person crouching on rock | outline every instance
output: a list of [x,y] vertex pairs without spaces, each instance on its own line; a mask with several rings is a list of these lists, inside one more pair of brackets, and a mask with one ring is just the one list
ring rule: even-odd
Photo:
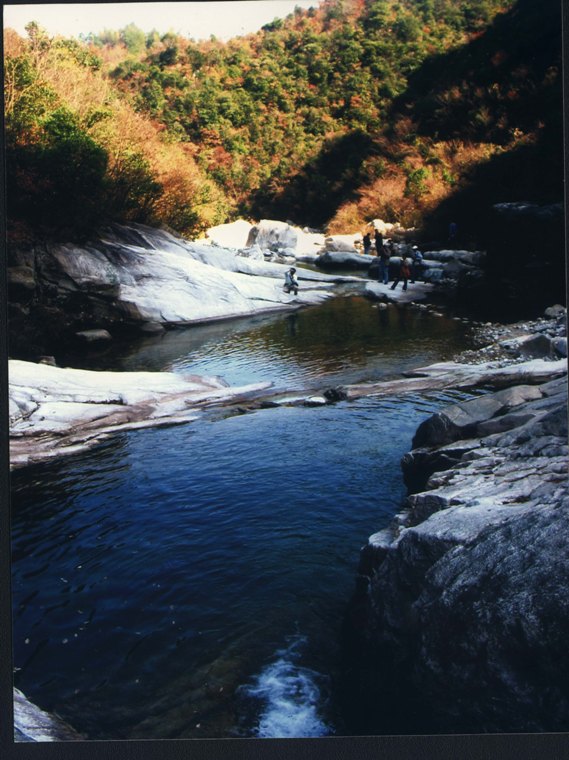
[[407,255],[403,253],[398,272],[391,287],[392,291],[395,289],[400,280],[403,280],[403,285],[402,289],[406,292],[408,285],[408,281],[410,277],[410,269],[409,264],[407,260]]
[[285,284],[284,289],[286,293],[291,293],[291,290],[296,296],[298,293],[298,282],[295,277],[296,269],[292,266],[285,274]]

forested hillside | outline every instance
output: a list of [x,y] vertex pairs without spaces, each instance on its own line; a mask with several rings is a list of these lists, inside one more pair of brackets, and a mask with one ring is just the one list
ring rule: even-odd
[[11,221],[25,220],[47,230],[57,224],[87,228],[104,217],[165,223],[189,235],[237,214],[281,218],[344,232],[376,216],[408,225],[457,215],[471,189],[486,202],[503,200],[560,200],[562,196],[561,141],[562,128],[560,8],[556,0],[326,0],[317,9],[297,10],[285,20],[276,20],[257,33],[225,43],[215,39],[198,43],[170,33],[145,32],[132,24],[121,30],[104,30],[82,41],[50,40],[35,26],[25,41],[8,31],[6,45],[8,194]]
[[50,39],[34,23],[28,26],[28,40],[23,40],[11,30],[5,31],[5,135],[7,179],[8,231],[11,240],[20,241],[36,235],[58,239],[68,236],[85,236],[104,222],[128,220],[168,225],[182,232],[194,233],[225,220],[228,211],[223,192],[199,167],[195,159],[196,148],[193,144],[164,140],[161,126],[139,114],[117,93],[101,68],[102,62],[87,46],[74,40]]

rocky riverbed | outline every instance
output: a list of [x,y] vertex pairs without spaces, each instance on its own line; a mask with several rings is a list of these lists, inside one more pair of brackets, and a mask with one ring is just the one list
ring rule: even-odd
[[[566,731],[569,723],[569,664],[565,644],[569,630],[569,605],[566,592],[569,576],[569,503],[567,427],[567,378],[560,355],[566,353],[564,310],[556,309],[555,316],[530,323],[487,329],[486,334],[498,339],[478,351],[478,366],[473,351],[465,357],[486,386],[502,389],[447,408],[424,422],[416,432],[412,450],[401,462],[410,495],[390,527],[371,536],[362,551],[358,584],[346,626],[352,693],[359,693],[363,704],[361,727],[365,733],[381,725],[382,710],[415,712],[413,731],[421,731],[425,722],[436,732],[515,732]],[[540,362],[545,374],[526,372]]]
[[[413,450],[404,460],[404,475],[411,493],[392,527],[371,537],[362,554],[358,593],[353,601],[347,637],[358,657],[353,658],[350,694],[361,693],[368,709],[361,712],[363,733],[377,731],[378,714],[412,694],[423,715],[429,714],[429,731],[482,731],[566,730],[569,701],[563,644],[569,631],[564,589],[568,580],[567,533],[567,349],[564,308],[556,306],[541,319],[512,325],[480,324],[480,349],[461,354],[452,361],[418,368],[393,381],[325,388],[309,396],[271,393],[269,383],[230,388],[220,379],[161,373],[92,372],[19,361],[10,361],[11,464],[17,467],[95,445],[113,432],[189,421],[212,406],[251,411],[277,404],[328,404],[370,395],[393,395],[453,389],[478,389],[485,395],[437,414],[417,431]],[[335,283],[359,281],[305,270],[298,300],[282,293],[282,275],[293,252],[289,238],[271,242],[271,231],[259,229],[242,249],[224,249],[214,242],[188,243],[162,232],[136,228],[111,231],[103,246],[44,249],[28,253],[9,272],[12,293],[19,294],[11,316],[14,325],[32,313],[60,338],[73,333],[78,340],[104,339],[99,330],[128,323],[145,332],[184,323],[320,303]],[[434,286],[422,283],[406,292],[390,292],[390,300],[417,300],[428,296]],[[313,260],[316,242],[308,236],[296,253]],[[384,301],[383,287],[371,282],[366,295]],[[22,695],[17,694],[25,714],[37,715]],[[259,258],[259,242],[274,249]],[[30,735],[16,722],[22,738]]]

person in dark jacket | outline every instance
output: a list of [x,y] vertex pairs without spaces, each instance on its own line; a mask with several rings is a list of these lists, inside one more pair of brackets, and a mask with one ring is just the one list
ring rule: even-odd
[[389,283],[389,268],[390,258],[393,248],[392,242],[390,240],[382,246],[381,252],[379,255],[380,259],[379,264],[379,281],[386,285]]
[[448,243],[455,243],[457,239],[458,235],[458,226],[456,222],[450,222],[449,226],[448,239]]
[[363,237],[364,254],[369,254],[371,250],[372,247],[371,236],[369,232],[366,232]]
[[377,255],[380,256],[383,248],[383,235],[376,228],[374,232],[374,237],[376,252]]

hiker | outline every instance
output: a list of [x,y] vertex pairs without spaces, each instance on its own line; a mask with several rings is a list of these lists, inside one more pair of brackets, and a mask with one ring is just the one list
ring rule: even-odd
[[369,254],[371,250],[372,246],[371,237],[369,231],[364,234],[363,238],[364,254]]
[[290,294],[291,291],[293,291],[295,295],[298,295],[298,282],[295,277],[296,269],[292,266],[285,274],[285,284],[284,288],[285,292]]
[[389,268],[390,258],[392,251],[392,241],[388,241],[388,243],[382,246],[382,249],[380,254],[379,269],[379,281],[386,285],[389,283]]
[[383,235],[376,228],[374,231],[374,237],[376,252],[377,256],[380,256],[383,248]]
[[402,289],[405,291],[407,290],[408,282],[410,275],[410,271],[409,264],[407,260],[407,254],[403,253],[402,258],[400,264],[398,273],[391,287],[392,291],[395,289],[400,280],[403,280],[403,285]]
[[412,248],[411,283],[413,283],[418,279],[423,279],[423,256],[417,245],[413,245]]
[[448,241],[450,243],[455,242],[458,236],[458,226],[456,222],[452,222],[449,224]]

